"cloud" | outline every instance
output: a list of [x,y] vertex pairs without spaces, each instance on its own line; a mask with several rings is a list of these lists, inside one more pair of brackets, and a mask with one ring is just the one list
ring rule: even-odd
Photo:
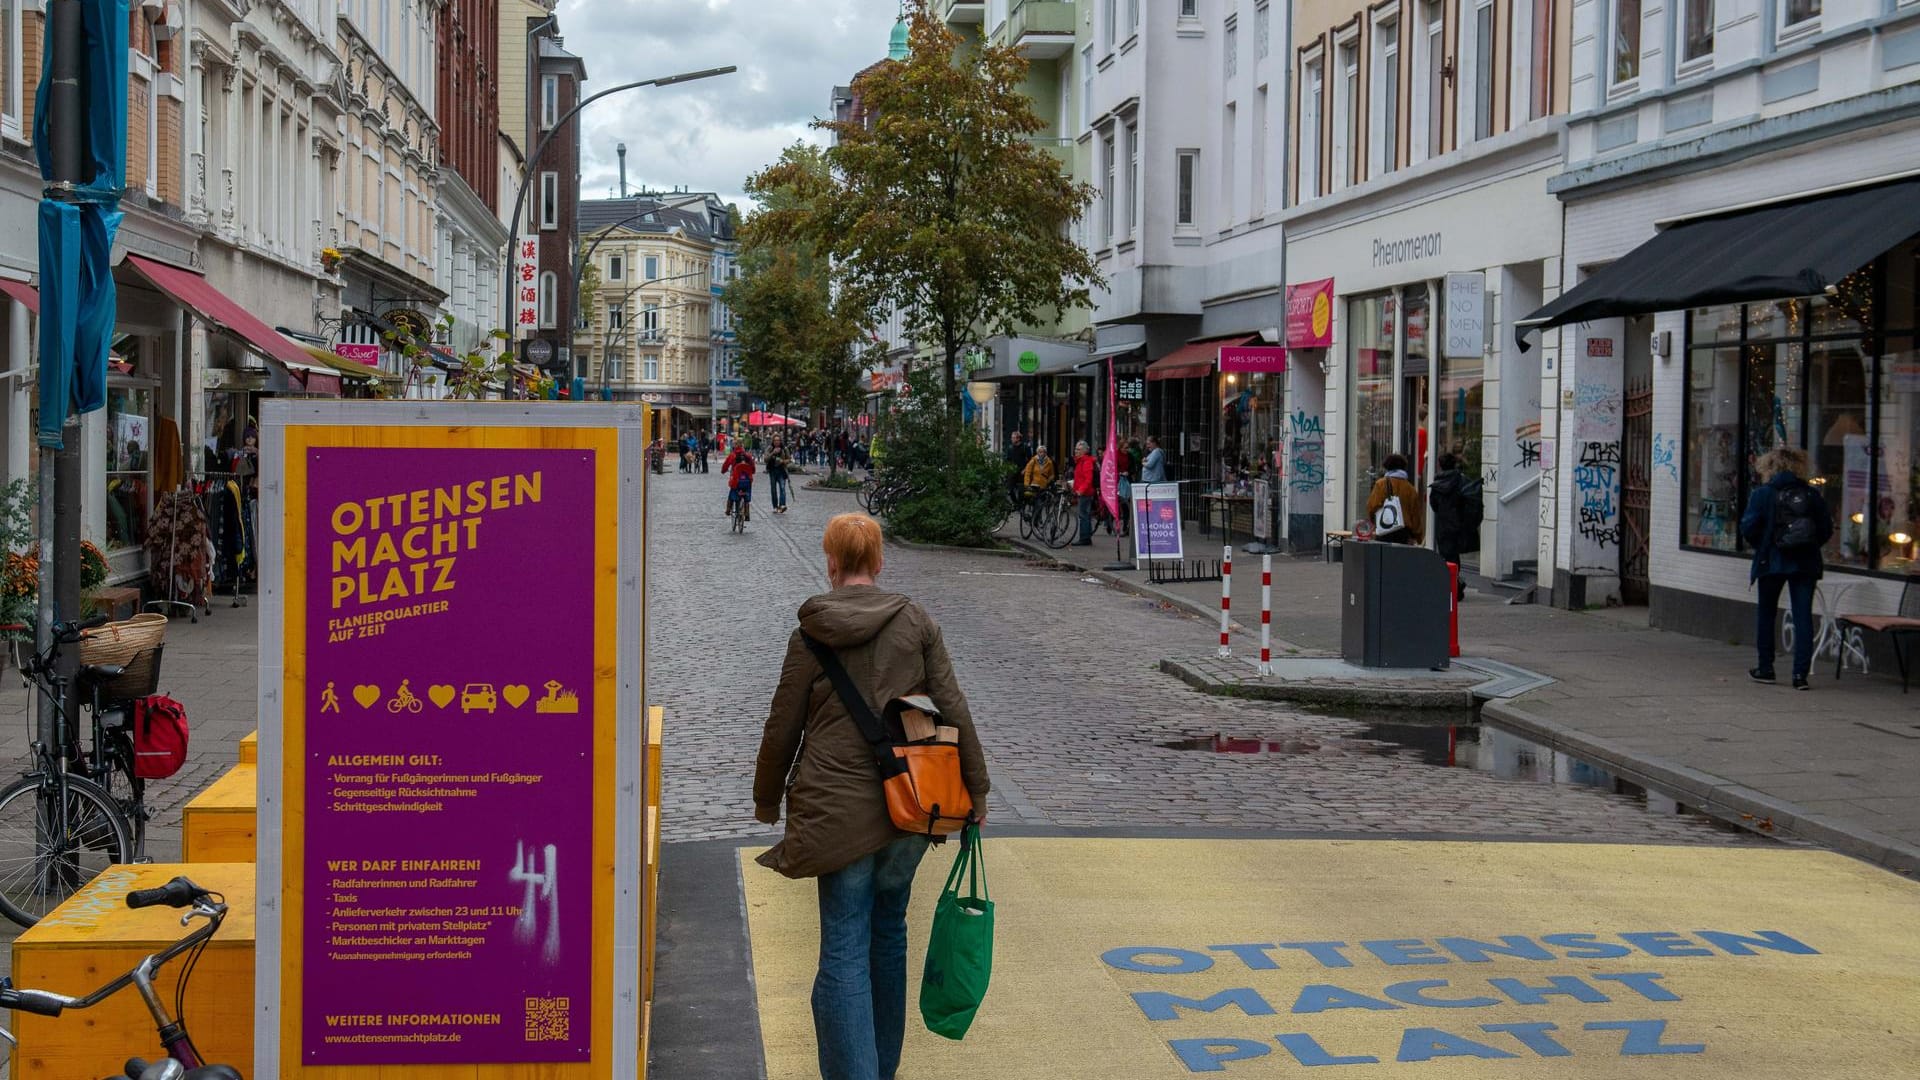
[[743,199],[744,180],[795,140],[824,141],[808,124],[828,111],[831,90],[885,55],[899,0],[562,0],[559,21],[568,49],[584,58],[589,78],[587,92],[662,75],[734,64],[739,72],[683,85],[630,91],[590,106],[584,115],[582,195],[604,198],[618,183],[617,143],[626,143],[628,186],[718,191],[726,199]]

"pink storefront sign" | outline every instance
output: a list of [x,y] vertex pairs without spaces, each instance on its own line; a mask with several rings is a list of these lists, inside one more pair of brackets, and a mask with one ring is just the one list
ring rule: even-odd
[[1334,278],[1288,286],[1286,309],[1286,344],[1292,348],[1326,348],[1332,345]]
[[1224,372],[1253,373],[1280,373],[1286,370],[1287,351],[1284,347],[1262,346],[1224,346],[1220,348],[1219,371]]

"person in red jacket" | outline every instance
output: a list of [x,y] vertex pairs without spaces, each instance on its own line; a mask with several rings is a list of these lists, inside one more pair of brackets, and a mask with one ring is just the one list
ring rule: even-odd
[[1072,477],[1072,490],[1078,499],[1079,519],[1079,537],[1077,544],[1081,546],[1091,546],[1093,529],[1094,507],[1099,488],[1097,463],[1091,453],[1089,445],[1083,440],[1076,443]]
[[756,471],[754,459],[744,446],[736,444],[723,463],[722,470],[728,479],[728,495],[725,514],[731,516],[737,498],[745,500],[747,504],[746,516],[750,521],[750,511],[752,479]]

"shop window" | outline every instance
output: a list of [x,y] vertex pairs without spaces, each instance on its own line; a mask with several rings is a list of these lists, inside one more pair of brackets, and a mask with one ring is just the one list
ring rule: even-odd
[[1373,484],[1382,474],[1381,463],[1393,450],[1393,429],[1395,305],[1393,296],[1384,294],[1350,300],[1348,316],[1349,368],[1352,375],[1351,492],[1350,508],[1364,506]]
[[1913,344],[1914,243],[1910,241],[1877,265],[1847,277],[1826,296],[1696,310],[1688,315],[1687,400],[1682,469],[1683,543],[1692,548],[1731,552],[1746,550],[1738,532],[1739,515],[1755,485],[1768,480],[1751,472],[1758,455],[1782,445],[1805,448],[1810,462],[1809,481],[1821,490],[1834,514],[1835,534],[1823,556],[1831,566],[1905,574],[1913,565],[1920,476],[1913,468],[1920,445],[1920,370]]
[[136,547],[145,542],[148,517],[151,507],[153,427],[151,390],[143,387],[109,386],[106,404],[107,443],[106,458],[107,504],[106,508],[107,550],[111,552]]

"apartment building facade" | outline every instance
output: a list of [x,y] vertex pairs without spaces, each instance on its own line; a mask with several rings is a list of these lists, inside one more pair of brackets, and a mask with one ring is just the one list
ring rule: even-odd
[[1390,454],[1406,456],[1418,485],[1435,474],[1440,455],[1454,454],[1487,491],[1479,552],[1463,556],[1467,568],[1498,578],[1551,562],[1539,533],[1540,487],[1552,470],[1541,463],[1541,378],[1551,356],[1520,354],[1498,329],[1536,306],[1559,272],[1560,208],[1546,184],[1560,167],[1559,124],[1567,109],[1572,0],[1407,0],[1370,6],[1339,0],[1315,0],[1294,6],[1288,207],[1285,211],[1290,399],[1281,445],[1287,528],[1297,547],[1316,546],[1323,531],[1364,517],[1366,498]]
[[481,348],[491,330],[501,326],[505,265],[506,230],[497,213],[502,185],[499,94],[499,0],[448,0],[436,23],[436,112],[440,134],[437,192],[435,284],[449,294],[445,309],[453,320],[448,343],[458,354]]
[[1575,0],[1566,166],[1549,185],[1566,209],[1565,259],[1527,336],[1559,379],[1542,385],[1543,420],[1559,429],[1557,505],[1543,505],[1542,523],[1552,522],[1555,602],[1589,605],[1644,594],[1654,625],[1729,639],[1753,640],[1747,552],[1737,526],[1758,456],[1778,444],[1803,447],[1835,518],[1823,591],[1850,610],[1891,611],[1916,564],[1914,537],[1920,533],[1920,355],[1915,349],[1920,185],[1920,3],[1884,0],[1677,0],[1657,5],[1621,0]]

